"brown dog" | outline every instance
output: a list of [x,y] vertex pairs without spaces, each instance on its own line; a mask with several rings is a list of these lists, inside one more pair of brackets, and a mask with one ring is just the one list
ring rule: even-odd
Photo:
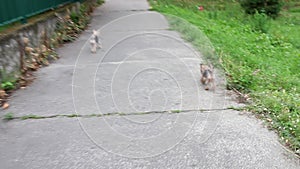
[[208,65],[200,64],[201,80],[201,82],[204,86],[205,84],[205,90],[209,90],[211,89],[215,90],[214,73],[214,69],[212,65],[210,63],[209,67]]

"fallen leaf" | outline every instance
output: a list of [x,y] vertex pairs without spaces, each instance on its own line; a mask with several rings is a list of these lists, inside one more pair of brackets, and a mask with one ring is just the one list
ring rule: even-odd
[[3,98],[7,95],[5,91],[4,90],[0,90],[0,98]]
[[8,103],[4,103],[2,106],[2,109],[6,109],[10,106],[9,105]]
[[29,54],[34,51],[34,49],[30,47],[25,47],[25,51],[28,55]]
[[25,37],[23,37],[23,41],[26,46],[29,42],[29,39]]

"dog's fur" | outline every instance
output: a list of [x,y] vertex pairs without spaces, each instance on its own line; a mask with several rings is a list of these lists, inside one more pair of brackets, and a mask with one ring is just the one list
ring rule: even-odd
[[97,48],[102,48],[99,37],[99,32],[95,30],[93,30],[93,33],[90,41],[91,47],[91,51],[92,53],[96,53]]
[[211,89],[215,90],[215,84],[214,73],[214,69],[212,65],[210,63],[209,67],[208,65],[200,64],[201,80],[201,82],[204,86],[205,84],[205,90],[209,90]]

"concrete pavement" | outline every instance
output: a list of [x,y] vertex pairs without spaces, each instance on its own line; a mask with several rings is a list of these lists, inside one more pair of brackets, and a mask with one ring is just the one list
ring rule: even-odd
[[[184,41],[177,32],[170,30],[169,25],[164,16],[158,13],[148,11],[149,6],[145,0],[109,0],[95,11],[90,28],[82,34],[78,40],[59,49],[59,53],[62,58],[49,66],[41,69],[36,73],[37,79],[26,89],[17,91],[10,100],[11,107],[7,110],[1,112],[0,115],[10,112],[17,116],[32,114],[41,116],[58,115],[104,115],[100,117],[60,117],[44,119],[16,120],[0,123],[0,168],[185,168],[300,168],[299,160],[277,143],[278,138],[276,134],[266,129],[261,122],[250,115],[227,109],[232,106],[239,106],[226,91],[224,77],[220,72],[217,77],[217,88],[215,92],[204,90],[199,81],[199,63],[205,61],[200,53],[195,51],[192,46]],[[100,31],[103,48],[95,54],[91,53],[89,47],[89,39],[94,28]]]

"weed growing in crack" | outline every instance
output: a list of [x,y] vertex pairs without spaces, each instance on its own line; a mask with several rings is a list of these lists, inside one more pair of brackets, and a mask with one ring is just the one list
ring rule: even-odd
[[62,116],[70,118],[75,117],[80,117],[80,115],[75,114],[72,114],[68,115],[64,115]]
[[15,118],[13,114],[14,113],[8,112],[10,113],[5,114],[3,118],[3,120],[10,121],[8,120],[13,120]]
[[19,118],[22,120],[33,119],[39,119],[46,118],[41,116],[31,114],[30,115],[26,115]]
[[180,110],[172,110],[171,113],[180,113],[182,111]]

